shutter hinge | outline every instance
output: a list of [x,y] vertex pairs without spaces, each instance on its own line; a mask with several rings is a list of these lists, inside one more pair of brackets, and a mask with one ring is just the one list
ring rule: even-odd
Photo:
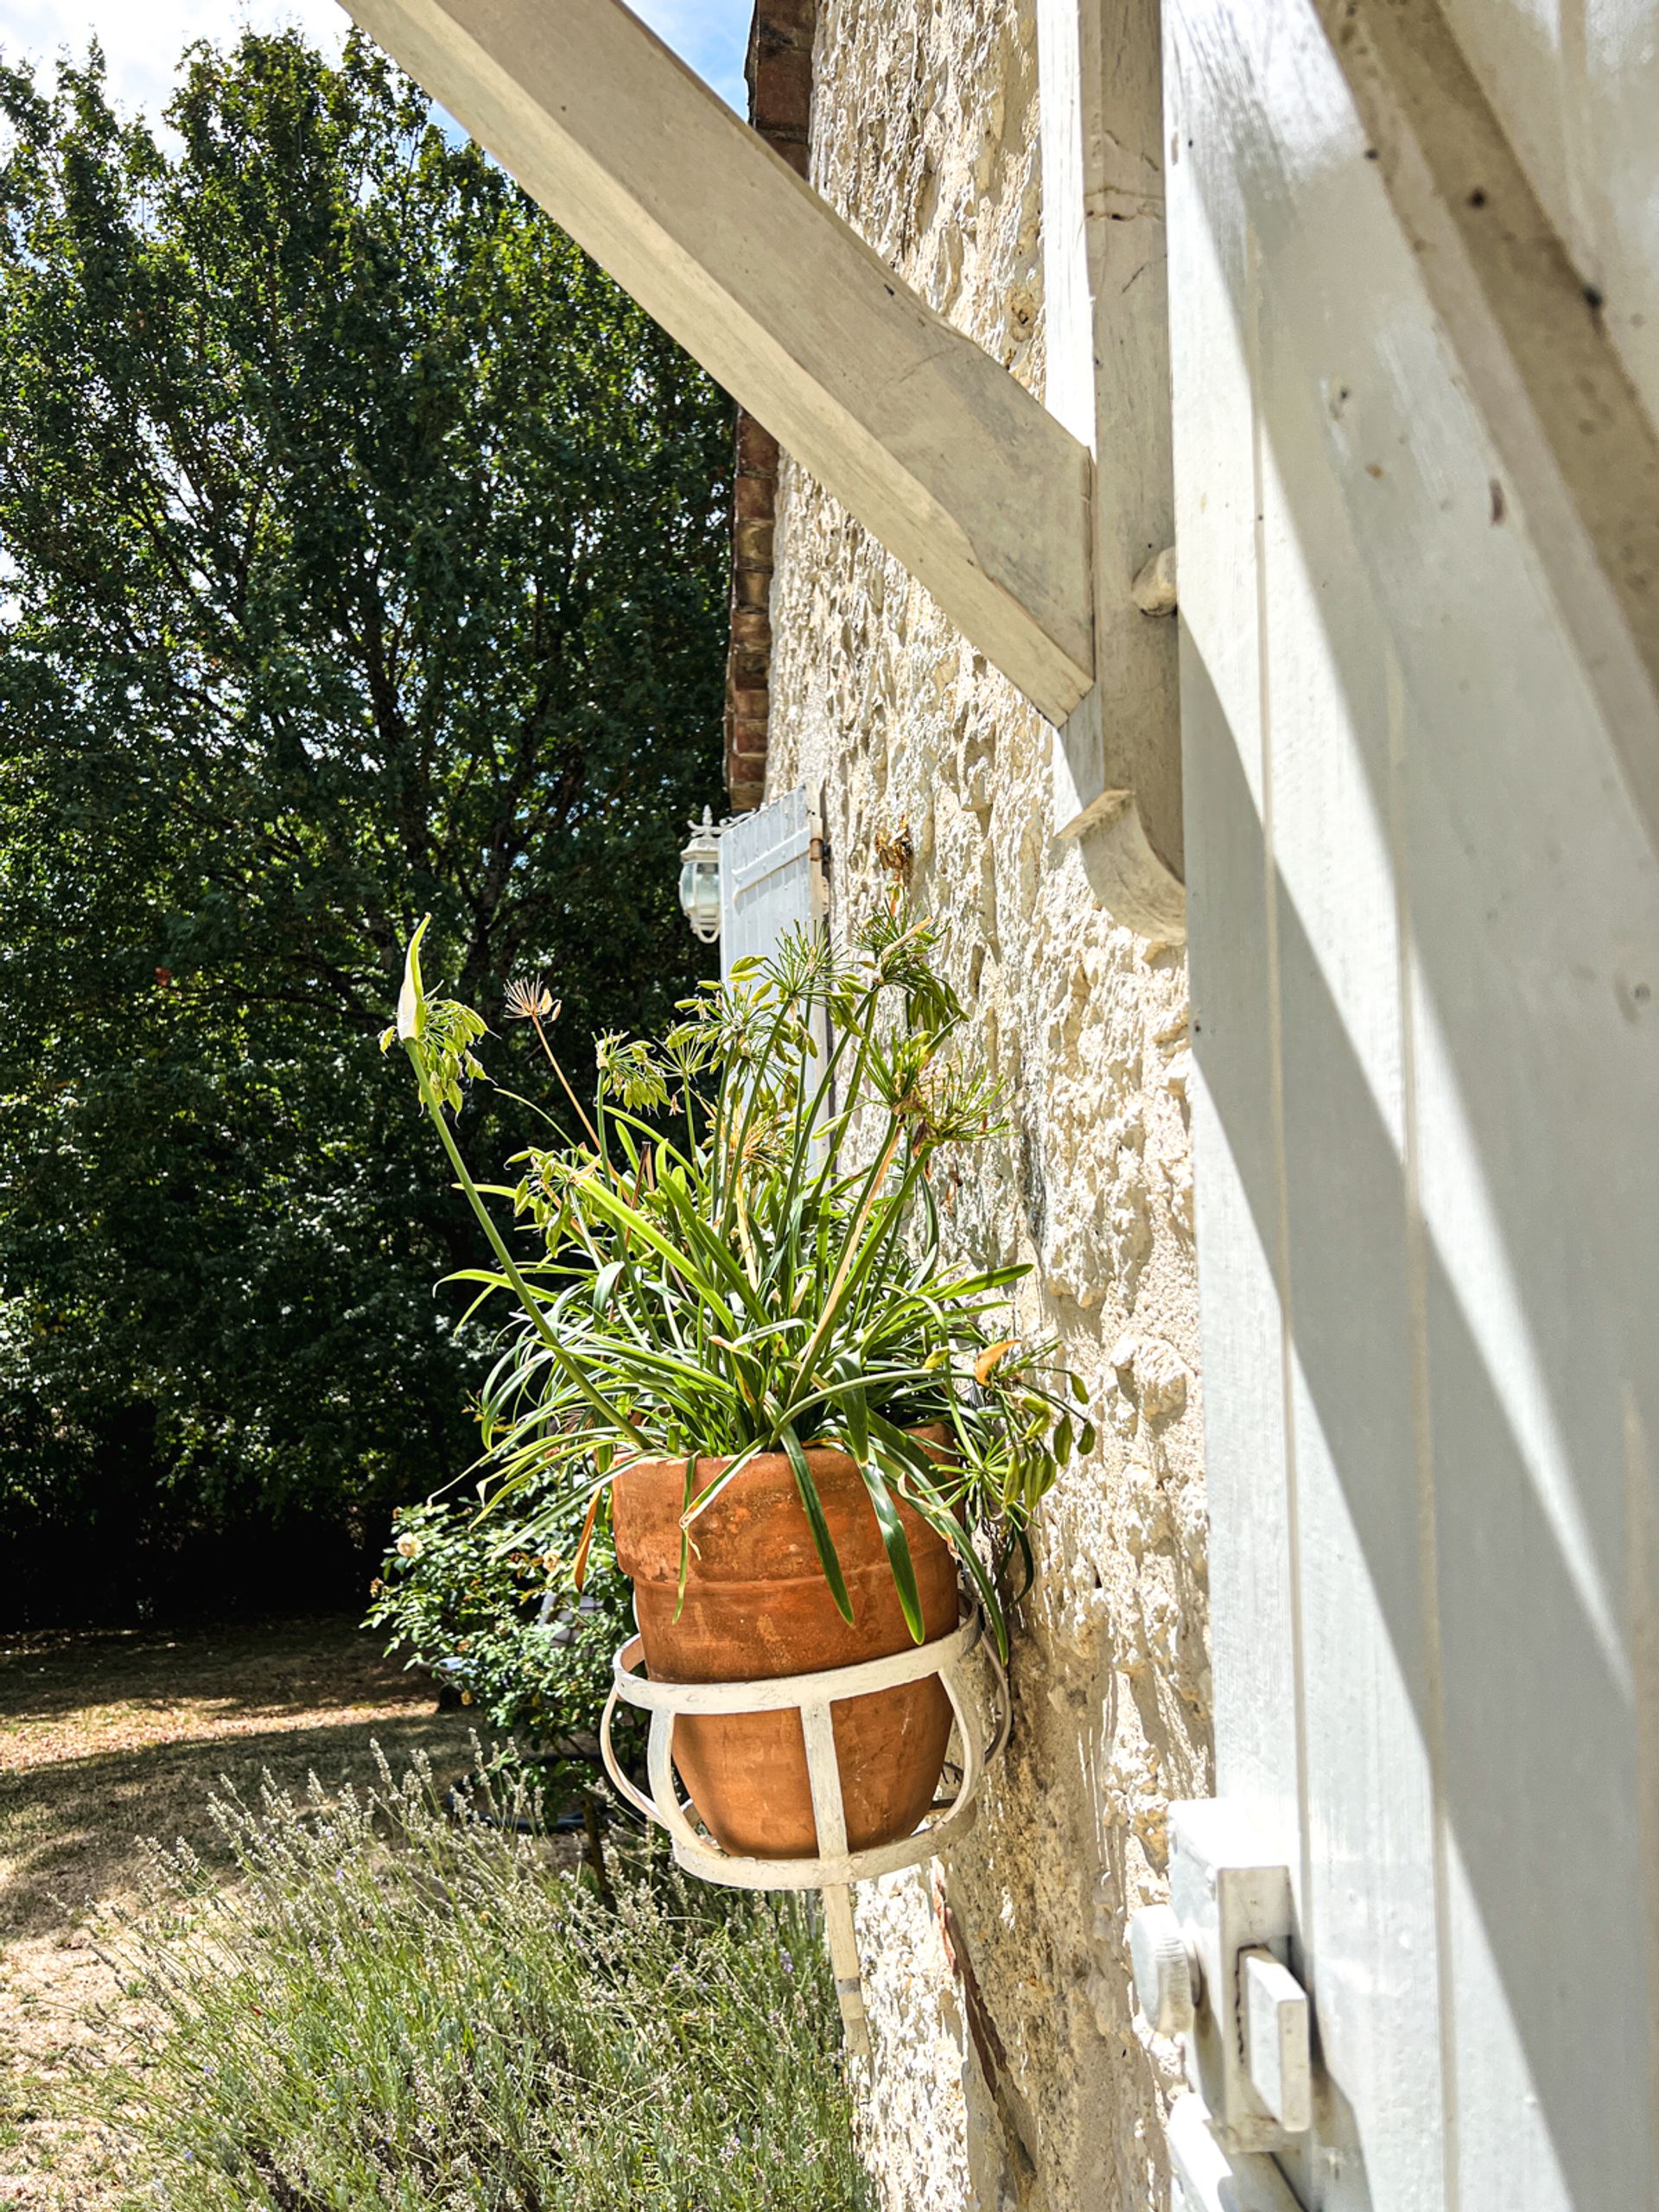
[[1187,2079],[1203,2102],[1209,2123],[1226,2148],[1242,2153],[1271,2152],[1312,2126],[1313,2090],[1310,1998],[1288,1963],[1294,1923],[1290,1875],[1236,1806],[1222,1799],[1179,1802],[1170,1806],[1170,1904],[1142,1908],[1130,1916],[1129,1942],[1137,1998],[1154,2031],[1182,2037]]

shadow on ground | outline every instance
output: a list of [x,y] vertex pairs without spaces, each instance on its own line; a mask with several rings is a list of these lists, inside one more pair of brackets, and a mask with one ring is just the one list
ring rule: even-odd
[[92,1901],[130,1892],[141,1870],[143,1837],[187,1840],[211,1858],[214,1836],[207,1802],[225,1779],[252,1796],[267,1773],[278,1788],[300,1793],[313,1770],[327,1790],[373,1779],[377,1742],[396,1771],[421,1752],[447,1780],[472,1764],[470,1715],[438,1710],[426,1678],[403,1673],[351,1621],[315,1620],[177,1635],[39,1636],[16,1640],[0,1652],[0,1942],[41,1934],[75,1920]]

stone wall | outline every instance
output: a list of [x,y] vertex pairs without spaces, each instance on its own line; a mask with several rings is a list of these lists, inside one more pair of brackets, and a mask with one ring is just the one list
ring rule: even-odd
[[[974,1010],[984,1055],[1007,1084],[1016,1136],[950,1198],[950,1219],[965,1253],[1033,1262],[1018,1317],[1026,1331],[1058,1330],[1102,1413],[1099,1452],[1066,1472],[1036,1529],[1039,1577],[1016,1630],[1014,1738],[970,1840],[948,1859],[868,1891],[860,1915],[879,2056],[864,2102],[864,2144],[887,2212],[1114,2212],[1166,2202],[1159,2106],[1176,2082],[1177,2052],[1133,2024],[1122,1947],[1127,1911],[1161,1889],[1166,1800],[1209,1792],[1205,1510],[1201,1476],[1183,954],[1118,927],[1091,892],[1086,852],[1056,842],[1048,814],[1047,729],[840,508],[786,461],[777,544],[769,788],[822,787],[834,918],[855,918],[881,883],[874,842],[909,830],[917,899],[949,925],[950,968]],[[814,181],[933,303],[1039,391],[1042,382],[1039,213],[1033,0],[821,0],[815,69]]]

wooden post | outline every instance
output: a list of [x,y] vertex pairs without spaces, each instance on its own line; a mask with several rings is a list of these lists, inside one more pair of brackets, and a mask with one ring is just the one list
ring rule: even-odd
[[1438,6],[1376,6],[1372,0],[1315,0],[1334,54],[1369,136],[1396,218],[1413,245],[1424,285],[1533,531],[1533,542],[1595,690],[1627,785],[1651,843],[1659,851],[1659,439],[1602,321],[1599,296],[1583,283]]
[[1097,683],[1056,734],[1052,789],[1055,827],[1062,837],[1080,839],[1099,894],[1116,917],[1151,935],[1179,936],[1184,927],[1179,712],[1175,626],[1147,618],[1133,594],[1135,580],[1173,541],[1159,0],[1037,0],[1043,179],[1047,399],[1051,410],[1097,454],[1092,542]]

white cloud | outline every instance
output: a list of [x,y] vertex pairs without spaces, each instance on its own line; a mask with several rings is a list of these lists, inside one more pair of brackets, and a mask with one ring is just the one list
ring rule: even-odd
[[[10,58],[49,58],[66,47],[79,56],[95,33],[107,55],[111,89],[122,104],[158,110],[168,99],[183,48],[194,38],[226,41],[246,26],[262,29],[296,25],[327,50],[337,51],[346,30],[346,16],[334,0],[0,0],[0,48]],[[752,0],[634,0],[640,15],[733,105],[743,108],[742,61]]]
[[112,93],[122,105],[159,110],[170,96],[181,56],[192,39],[226,41],[246,27],[265,29],[295,25],[328,51],[338,52],[347,21],[334,0],[0,0],[0,43],[10,58],[52,58],[63,48],[79,57],[95,34],[105,51]]

